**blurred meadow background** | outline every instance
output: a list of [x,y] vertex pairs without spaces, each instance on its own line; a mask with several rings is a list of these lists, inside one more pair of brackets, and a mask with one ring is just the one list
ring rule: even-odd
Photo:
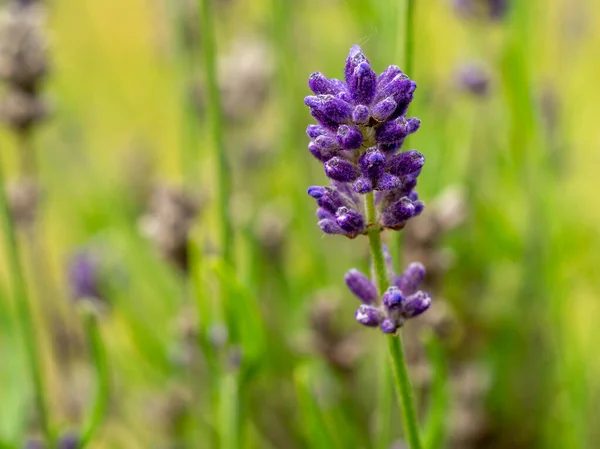
[[[16,86],[2,82],[0,157],[32,313],[32,327],[52,430],[65,449],[67,434],[78,438],[97,423],[89,448],[355,448],[403,448],[401,421],[386,368],[380,362],[385,349],[380,333],[356,325],[353,315],[357,304],[343,285],[344,272],[353,267],[368,270],[367,240],[324,235],[316,225],[315,206],[305,189],[327,180],[307,148],[306,126],[314,121],[303,103],[309,75],[316,70],[340,79],[350,46],[360,44],[377,72],[397,63],[419,85],[409,112],[423,123],[408,145],[428,158],[418,188],[427,210],[400,234],[384,233],[385,242],[399,261],[421,260],[427,267],[433,310],[403,328],[426,448],[600,448],[600,358],[595,357],[600,330],[600,210],[598,170],[600,166],[600,127],[596,124],[600,94],[600,3],[592,0],[511,0],[505,12],[492,17],[482,6],[489,2],[441,0],[415,0],[414,53],[410,69],[405,69],[405,0],[212,0],[210,17],[203,16],[204,1],[187,0],[3,1],[3,27],[24,7],[46,40],[48,71],[27,94],[40,112],[25,125],[9,98]],[[30,377],[18,296],[7,239],[0,240],[0,448],[32,447],[44,424]],[[206,23],[213,26],[222,119],[223,143],[216,146],[210,126],[214,105],[206,80]],[[230,166],[230,200],[222,199],[217,167],[223,156]],[[223,257],[223,234],[233,239],[232,254]],[[98,388],[98,375],[108,377],[110,386]],[[230,215],[226,226],[222,226],[223,203]],[[3,39],[15,38],[17,32],[0,33]]]

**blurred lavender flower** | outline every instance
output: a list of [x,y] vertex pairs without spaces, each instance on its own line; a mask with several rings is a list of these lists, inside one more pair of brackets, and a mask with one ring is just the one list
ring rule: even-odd
[[456,75],[459,87],[463,90],[468,92],[476,96],[483,97],[488,93],[490,79],[489,74],[482,66],[475,63],[465,63],[457,69],[457,75]]
[[461,15],[471,18],[486,18],[498,21],[503,19],[507,14],[509,6],[509,0],[452,0],[456,11]]
[[97,300],[102,299],[100,288],[100,283],[99,268],[95,259],[89,250],[81,250],[71,259],[68,270],[68,279],[72,297],[76,300],[88,299]]
[[[413,190],[426,158],[416,150],[398,152],[407,136],[420,128],[420,119],[405,117],[417,85],[396,66],[391,66],[378,76],[373,70],[359,46],[355,45],[350,51],[345,68],[345,82],[337,79],[329,79],[317,71],[310,76],[308,84],[315,95],[306,97],[305,102],[318,124],[308,126],[307,133],[311,140],[308,147],[312,155],[324,165],[325,175],[333,181],[328,187],[312,186],[307,191],[318,202],[318,226],[326,233],[343,235],[352,238],[365,233],[370,226],[397,230],[403,228],[407,221],[421,212],[424,207]],[[362,196],[374,190],[379,219],[377,223],[366,223]]]
[[425,267],[419,263],[411,263],[400,276],[396,275],[391,266],[391,261],[386,251],[387,268],[389,281],[391,285],[383,294],[380,301],[375,283],[366,275],[355,269],[351,269],[345,276],[346,285],[355,296],[363,302],[356,311],[355,318],[359,323],[369,327],[379,327],[385,333],[396,333],[406,320],[418,316],[427,310],[431,303],[431,297],[425,292],[418,290],[419,285],[423,282],[425,275]]

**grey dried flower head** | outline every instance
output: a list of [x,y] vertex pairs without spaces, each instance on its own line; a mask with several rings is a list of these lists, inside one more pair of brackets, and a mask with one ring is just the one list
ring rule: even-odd
[[218,70],[224,111],[226,116],[230,119],[239,119],[254,114],[259,107],[263,104],[268,94],[274,72],[274,64],[270,49],[266,42],[245,37],[235,41],[229,53],[220,58]]
[[35,222],[37,215],[41,191],[37,182],[33,178],[27,177],[10,183],[7,187],[7,195],[11,210],[11,215],[17,226],[24,229],[30,229]]
[[[308,84],[315,95],[306,97],[304,101],[319,124],[307,126],[307,134],[311,140],[308,147],[312,155],[323,164],[326,176],[332,180],[328,187],[312,186],[307,193],[316,200],[319,207],[317,214],[321,231],[330,234],[340,234],[352,238],[365,233],[369,226],[398,230],[403,228],[408,220],[422,212],[423,205],[414,189],[425,162],[424,156],[416,150],[399,152],[406,137],[420,129],[420,120],[416,118],[405,117],[417,85],[396,66],[391,66],[378,76],[374,71],[359,46],[355,45],[351,49],[345,65],[345,81],[328,78],[318,71],[310,76]],[[362,194],[374,192],[378,218],[378,223],[366,223]]]
[[160,186],[155,189],[151,198],[147,214],[140,220],[140,226],[143,233],[153,240],[161,255],[183,271],[187,271],[188,265],[187,240],[189,232],[200,209],[201,201],[191,196],[182,189],[164,186]]
[[509,0],[452,0],[457,13],[469,18],[479,18],[495,20],[497,21],[503,19],[507,14],[509,7]]
[[28,92],[33,92],[48,71],[47,43],[42,31],[45,18],[43,8],[35,2],[22,0],[9,2],[0,16],[0,78]]
[[471,62],[461,65],[457,70],[457,80],[459,87],[463,90],[476,96],[483,97],[488,93],[490,78],[488,71],[480,64]]
[[49,115],[50,108],[47,102],[35,95],[16,87],[11,87],[5,92],[4,97],[0,102],[0,118],[9,126],[18,131],[24,131],[28,129],[33,125],[42,121]]

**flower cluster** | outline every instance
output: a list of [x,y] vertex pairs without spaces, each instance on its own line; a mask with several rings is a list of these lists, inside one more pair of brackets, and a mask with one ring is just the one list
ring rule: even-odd
[[391,285],[383,294],[380,303],[378,302],[379,296],[376,285],[364,274],[356,269],[350,270],[345,277],[346,284],[352,293],[363,302],[356,311],[355,317],[359,323],[369,327],[378,327],[385,333],[396,333],[406,320],[420,315],[428,309],[431,303],[431,298],[428,293],[418,290],[419,285],[423,282],[425,275],[425,267],[419,263],[411,263],[400,276],[393,272],[389,255],[386,259],[388,276],[388,280]]
[[[324,165],[325,174],[331,181],[328,186],[311,186],[307,193],[317,201],[318,224],[323,232],[354,238],[362,234],[369,234],[370,238],[385,229],[401,230],[411,218],[420,214],[424,207],[414,189],[425,162],[424,156],[416,150],[399,151],[407,136],[420,129],[420,119],[405,117],[417,85],[396,66],[389,66],[381,75],[376,74],[360,48],[354,45],[346,61],[344,74],[345,80],[329,79],[317,71],[309,77],[309,86],[315,95],[306,97],[305,102],[318,124],[308,126],[307,133],[311,140],[308,147],[312,155]],[[391,261],[387,254],[387,279],[390,286],[384,293],[368,277],[357,270],[351,270],[346,276],[346,283],[350,289],[363,303],[356,312],[357,322],[370,327],[378,327],[385,333],[395,333],[407,319],[420,315],[429,307],[431,300],[429,294],[416,290],[426,274],[423,265],[413,262],[400,277],[393,273]],[[368,194],[366,202],[362,197]]]
[[[308,126],[307,133],[311,140],[308,147],[312,155],[324,164],[325,173],[332,183],[327,187],[316,186],[309,188],[308,194],[317,200],[319,226],[325,233],[345,235],[350,238],[366,233],[369,226],[377,226],[381,229],[402,229],[409,218],[419,214],[424,209],[414,189],[425,160],[424,156],[416,150],[398,152],[407,136],[419,129],[420,120],[416,118],[405,118],[406,113],[417,85],[396,66],[391,66],[378,76],[359,47],[355,45],[351,50],[345,65],[345,82],[335,79],[329,79],[319,72],[313,73],[309,80],[309,86],[316,95],[305,97],[305,103],[318,124]],[[378,217],[378,223],[367,223],[361,194],[366,194],[374,191]]]

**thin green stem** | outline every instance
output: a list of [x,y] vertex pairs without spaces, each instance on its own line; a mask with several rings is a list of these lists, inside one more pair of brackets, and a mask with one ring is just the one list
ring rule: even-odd
[[53,444],[53,434],[50,422],[40,360],[40,353],[34,329],[32,306],[28,297],[25,281],[20,261],[19,248],[14,222],[11,217],[4,186],[5,182],[2,168],[0,162],[0,212],[5,239],[5,245],[8,257],[8,266],[12,279],[14,300],[20,329],[25,347],[29,372],[34,389],[36,407],[40,422],[42,432],[49,446]]
[[93,311],[86,311],[84,327],[90,348],[96,373],[96,379],[95,394],[92,406],[83,428],[79,448],[82,449],[89,443],[106,416],[110,385],[110,379],[105,349],[98,325],[97,318]]
[[207,113],[210,130],[217,159],[217,170],[219,197],[219,225],[221,232],[221,242],[224,261],[228,266],[233,267],[233,231],[229,214],[229,201],[231,189],[230,170],[226,155],[224,143],[221,100],[217,81],[216,66],[216,56],[215,35],[213,27],[215,20],[211,0],[199,0],[200,6],[200,25],[207,93]]
[[[408,374],[400,336],[388,336],[389,351],[394,375],[394,379],[402,413],[404,422],[406,438],[411,449],[421,449],[419,434],[415,410],[412,397],[411,387]],[[381,231],[375,224],[377,219],[376,215],[373,192],[367,194],[365,200],[367,216],[367,222],[370,226],[368,234],[369,241],[374,270],[378,289],[381,295],[388,288],[388,281],[381,238]]]
[[405,22],[404,61],[404,65],[403,69],[409,76],[413,76],[414,54],[414,27],[415,5],[415,0],[406,0]]

